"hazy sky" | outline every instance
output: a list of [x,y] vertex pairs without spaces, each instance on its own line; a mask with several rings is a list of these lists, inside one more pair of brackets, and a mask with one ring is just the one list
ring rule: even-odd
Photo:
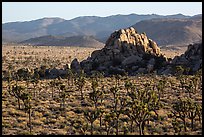
[[125,15],[133,13],[138,14],[152,14],[167,15],[176,14],[180,13],[186,15],[191,15],[202,14],[202,2],[2,2],[2,23],[20,21],[28,21],[46,17],[58,17],[63,18],[68,20],[80,16],[99,16],[103,17],[111,15],[121,14]]

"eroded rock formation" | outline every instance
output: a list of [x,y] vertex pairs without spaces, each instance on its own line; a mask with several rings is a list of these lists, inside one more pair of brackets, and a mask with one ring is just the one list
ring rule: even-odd
[[167,58],[161,53],[160,49],[155,42],[147,37],[145,33],[140,34],[132,27],[125,29],[121,29],[112,33],[106,42],[106,44],[104,48],[103,49],[92,52],[91,57],[89,57],[81,62],[80,63],[81,68],[88,74],[92,74],[93,71],[98,71],[103,72],[107,75],[116,74],[123,74],[127,73],[130,75],[134,75],[140,73],[148,73],[153,71],[156,69],[160,68],[166,64],[167,60]]

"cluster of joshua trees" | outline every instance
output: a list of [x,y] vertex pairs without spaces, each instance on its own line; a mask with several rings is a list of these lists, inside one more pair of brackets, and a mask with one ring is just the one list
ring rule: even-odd
[[[150,121],[154,122],[160,118],[158,110],[164,107],[162,100],[168,92],[174,89],[170,87],[172,83],[168,81],[168,78],[164,77],[159,80],[155,79],[151,79],[148,81],[143,82],[138,85],[133,82],[130,78],[126,76],[114,75],[111,79],[114,81],[110,88],[106,88],[102,73],[96,73],[91,76],[84,75],[83,71],[79,74],[74,74],[71,69],[67,69],[67,77],[66,75],[67,82],[63,81],[60,77],[50,80],[48,84],[51,89],[51,98],[55,98],[57,96],[59,100],[61,111],[66,111],[66,99],[69,99],[70,95],[77,92],[81,101],[83,118],[84,122],[76,121],[72,123],[73,127],[79,130],[79,133],[84,134],[116,134],[114,135],[134,133],[137,132],[141,135],[145,134],[147,125],[150,125]],[[172,126],[176,133],[185,132],[187,131],[187,118],[191,121],[190,127],[193,131],[196,121],[202,122],[202,104],[192,99],[192,96],[201,90],[202,78],[201,74],[197,74],[192,76],[180,75],[176,77],[180,81],[178,89],[180,93],[187,93],[188,96],[180,96],[172,102],[172,110],[167,116],[172,119]],[[10,95],[16,98],[18,106],[18,109],[23,109],[28,115],[28,125],[30,133],[32,133],[32,123],[31,119],[32,107],[32,100],[37,97],[39,92],[40,74],[33,72],[25,74],[20,72],[13,72],[12,69],[8,69],[8,71],[4,77],[7,79],[7,90]],[[89,90],[85,92],[85,86],[88,82],[91,84]],[[71,90],[70,86],[75,87],[75,90]],[[32,82],[32,90],[30,90],[31,84]],[[26,84],[22,84],[23,80]],[[98,125],[93,123],[99,123]]]

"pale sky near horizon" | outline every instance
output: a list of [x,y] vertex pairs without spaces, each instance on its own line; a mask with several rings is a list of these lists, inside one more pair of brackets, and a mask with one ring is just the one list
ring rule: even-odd
[[126,15],[134,13],[137,14],[150,14],[167,15],[178,14],[180,13],[184,15],[188,15],[192,16],[198,14],[202,14],[202,2],[2,2],[2,23],[21,21],[27,21],[34,20],[46,17],[59,17],[68,20],[81,16],[98,16],[102,17],[119,14]]

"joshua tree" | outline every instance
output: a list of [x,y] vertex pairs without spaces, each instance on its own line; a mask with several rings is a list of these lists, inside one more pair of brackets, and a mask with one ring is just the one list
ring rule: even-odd
[[119,118],[122,113],[124,113],[125,110],[124,110],[127,105],[127,103],[126,98],[122,97],[119,97],[118,102],[118,106],[116,106],[116,111],[115,109],[116,117],[116,135],[118,135],[119,131]]
[[25,81],[26,79],[27,92],[29,88],[29,84],[32,78],[32,75],[34,75],[34,73],[33,69],[29,70],[31,69],[28,69],[28,72],[26,76],[24,76]]
[[130,108],[125,110],[125,114],[127,115],[130,120],[131,124],[130,125],[130,131],[132,134],[133,130],[134,118],[134,114],[133,116],[132,111]]
[[159,101],[158,97],[155,91],[153,90],[152,89],[151,85],[147,83],[146,85],[145,83],[145,89],[137,89],[136,92],[133,90],[127,95],[132,99],[127,103],[129,107],[126,107],[126,111],[125,111],[128,117],[138,125],[139,129],[140,135],[144,135],[144,128],[146,124],[146,122],[148,122],[152,116],[150,112],[154,111],[158,118],[158,114],[156,112],[161,106],[160,102]]
[[94,93],[96,91],[99,85],[97,79],[92,79],[91,83],[91,87]]
[[198,79],[198,88],[200,88],[201,90],[202,86],[202,68],[196,72],[195,77],[199,78]]
[[27,72],[27,69],[21,68],[22,69],[18,69],[16,73],[18,75],[19,79],[20,80],[24,80],[27,75],[26,70]]
[[172,124],[172,125],[174,129],[175,133],[179,133],[180,134],[182,127],[182,123],[181,125],[177,119],[177,117],[173,117]]
[[110,90],[110,91],[113,95],[114,103],[113,102],[114,106],[114,110],[117,110],[118,98],[118,94],[119,96],[118,91],[119,91],[117,87],[112,87]]
[[76,80],[75,79],[75,84],[80,92],[81,94],[81,100],[85,99],[84,98],[83,92],[83,88],[86,82],[85,77],[82,72]]
[[183,66],[175,66],[175,70],[174,70],[176,75],[182,75],[184,73],[185,69],[184,70]]
[[45,65],[41,65],[39,71],[39,72],[40,77],[45,77],[45,73],[46,69],[47,66]]
[[[97,89],[98,87],[98,81],[96,79],[92,79],[92,92],[89,93],[89,98],[94,104],[95,109],[98,109],[98,104],[100,100],[101,105],[103,101],[104,90],[104,86],[103,85],[101,90]],[[100,107],[101,111],[100,116],[99,115],[100,121],[100,128],[103,126],[102,125],[102,114],[103,116],[102,106]],[[100,134],[101,133],[101,129],[100,130]]]
[[119,87],[120,79],[121,79],[121,75],[117,75],[119,74],[115,75],[116,85],[116,87]]
[[36,95],[36,88],[39,82],[39,79],[40,77],[38,73],[35,73],[32,80],[31,81],[33,85],[34,89],[34,98]]
[[6,79],[8,83],[7,89],[10,94],[11,91],[11,83],[12,79],[11,72],[9,70],[7,73]]
[[11,93],[9,94],[15,97],[18,101],[18,107],[20,111],[20,102],[22,91],[26,88],[22,86],[18,86],[16,82],[16,85],[14,86],[12,86],[12,90],[8,93]]
[[202,120],[202,118],[201,120],[202,116],[202,104],[197,104],[196,107],[196,111],[198,118],[199,116],[199,121],[201,125],[202,123],[201,124]]
[[66,76],[67,74],[68,86],[70,86],[70,81],[73,86],[73,79],[74,75],[71,69],[68,68],[67,71],[67,72]]
[[173,104],[173,108],[172,112],[175,117],[179,118],[183,121],[185,133],[187,131],[186,124],[186,119],[188,114],[189,108],[188,104],[187,99],[183,99],[179,98],[180,99]]
[[190,98],[191,98],[191,93],[195,93],[197,91],[195,91],[193,86],[193,82],[190,80],[188,85],[185,85],[186,92],[187,92]]
[[118,135],[119,131],[119,118],[121,113],[122,115],[122,111],[123,112],[126,105],[126,99],[122,97],[121,98],[119,92],[120,92],[117,86],[116,87],[112,87],[110,90],[110,91],[113,95],[114,102],[113,103],[113,113],[114,111],[116,118],[115,116],[115,121],[116,125],[115,123],[116,129],[116,135]]
[[107,112],[109,113],[105,113],[104,123],[106,132],[106,133],[108,136],[111,128],[112,127],[116,126],[115,125],[115,121],[114,123],[115,119],[116,116],[114,112]]
[[200,117],[200,112],[202,111],[200,111],[202,107],[200,104],[194,101],[190,98],[187,98],[187,102],[189,107],[189,112],[188,110],[187,116],[191,121],[191,128],[193,131],[194,127],[194,120],[196,117],[196,116]]
[[91,126],[91,135],[93,135],[93,124],[95,120],[99,117],[100,113],[100,109],[91,108],[87,108],[89,109],[84,110],[84,115],[86,119],[90,122]]
[[99,109],[99,107],[100,107],[100,111],[101,109],[99,117],[100,119],[100,134],[101,132],[102,124],[102,120],[103,110],[102,106],[100,106],[98,107],[98,103],[100,99],[101,101],[101,105],[103,100],[102,98],[103,96],[103,90],[96,90],[96,88],[98,85],[97,86],[97,82],[98,81],[94,80],[92,82],[92,87],[93,91],[90,93],[89,94],[89,99],[94,103],[94,107],[95,109]]
[[[201,115],[202,107],[199,103],[198,103],[192,100],[192,99],[188,97],[186,98],[179,98],[179,100],[176,100],[173,105],[173,110],[171,111],[171,115],[169,116],[170,118],[173,117],[174,119],[174,123],[171,124],[175,127],[176,126],[175,123],[177,123],[177,127],[179,125],[180,129],[179,132],[181,131],[181,127],[185,128],[184,129],[185,133],[187,130],[187,128],[186,119],[190,119],[191,121],[191,128],[193,131],[194,127],[194,122],[197,115],[199,117],[199,121],[200,121],[200,117],[202,114]],[[178,119],[181,119],[183,122],[183,126],[180,126],[182,125],[180,124],[179,124]]]
[[92,92],[89,93],[89,98],[92,102],[93,101],[95,107],[97,110],[97,105],[99,101],[103,94],[101,90],[97,90],[98,86],[98,82],[94,79],[92,79],[92,87],[91,85],[92,89]]
[[183,92],[186,88],[187,84],[188,79],[187,81],[187,76],[183,75],[180,75],[176,78],[179,80],[180,84],[179,88],[180,86],[182,89]]
[[[135,85],[131,84],[130,89],[132,89],[128,92],[127,92],[126,96],[127,100],[126,101],[128,105],[131,105],[131,102],[135,100],[133,99],[136,99],[137,96],[135,91],[136,89]],[[133,131],[134,117],[132,114],[132,110],[131,112],[130,108],[127,107],[125,111],[124,110],[124,114],[126,114],[130,120],[131,124],[130,125],[130,131],[132,134]],[[126,82],[126,88],[127,90],[127,85],[128,85]]]
[[102,134],[102,117],[104,114],[105,110],[104,106],[101,106],[97,108],[100,110],[99,118],[100,122],[99,124],[100,126],[100,134]]
[[34,89],[34,93],[33,95],[35,98],[36,94],[36,88],[39,82],[38,79],[34,79],[30,82],[32,82]]
[[161,99],[161,95],[163,95],[165,86],[166,86],[167,81],[165,79],[161,79],[163,80],[160,80],[157,86],[155,87],[157,87],[159,100]]
[[98,90],[99,91],[94,91],[90,93],[89,94],[89,99],[94,103],[94,107],[97,108],[97,105],[100,98],[100,91]]
[[60,90],[62,89],[60,89],[62,82],[62,80],[60,76],[56,78],[54,84],[55,82],[55,86],[58,90],[58,93],[60,97]]
[[51,86],[52,93],[51,94],[53,99],[54,95],[54,90],[55,84],[55,80],[53,80],[49,82],[50,88]]
[[84,122],[85,121],[79,118],[78,118],[75,120],[71,121],[71,126],[78,130],[79,130],[80,134],[85,135],[86,135],[86,131],[88,130],[88,123]]
[[66,92],[66,88],[64,84],[61,84],[60,87],[61,93],[60,91],[60,96],[59,96],[62,102],[61,102],[60,106],[64,111],[65,107],[65,101],[67,96],[69,96],[68,92]]
[[133,85],[131,81],[130,80],[126,80],[128,81],[125,81],[125,88],[127,91],[128,94],[128,90],[131,89],[131,88]]
[[24,104],[24,109],[27,114],[28,112],[29,119],[29,123],[27,124],[30,130],[30,135],[32,130],[31,119],[31,108],[32,110],[31,101],[31,95],[28,93],[22,93],[21,97],[20,97]]
[[91,75],[91,78],[96,80],[97,82],[102,84],[103,81],[102,81],[104,77],[104,73],[102,73],[97,71]]
[[199,89],[198,90],[199,86],[199,82],[202,82],[200,81],[199,80],[199,76],[197,75],[195,75],[191,78],[190,83],[191,81],[191,85],[193,85],[193,93],[196,93]]

